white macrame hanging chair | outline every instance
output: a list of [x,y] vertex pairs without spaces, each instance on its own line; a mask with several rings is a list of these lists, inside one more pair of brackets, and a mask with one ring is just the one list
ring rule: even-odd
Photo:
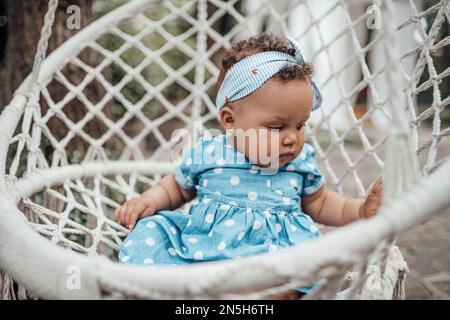
[[[449,24],[449,1],[441,0],[425,11],[417,9],[414,1],[403,1],[410,9],[409,17],[396,26],[395,7],[391,1],[376,1],[372,4],[381,11],[382,25],[371,42],[360,46],[355,29],[373,14],[368,11],[355,19],[350,17],[348,3],[344,1],[329,1],[330,7],[319,15],[313,14],[312,1],[290,1],[284,12],[274,9],[272,1],[260,1],[255,11],[245,16],[234,7],[236,1],[202,0],[182,2],[138,0],[130,1],[88,25],[45,58],[45,54],[57,5],[57,0],[50,0],[32,71],[0,116],[0,244],[1,296],[7,299],[23,298],[70,299],[139,298],[158,299],[237,298],[262,299],[320,280],[318,286],[305,299],[397,299],[405,297],[404,283],[407,266],[394,242],[397,234],[423,222],[450,205],[450,161],[446,158],[439,160],[437,154],[440,141],[450,134],[450,128],[441,128],[440,114],[449,104],[449,97],[442,97],[439,85],[450,73],[448,65],[438,74],[431,54],[449,45],[450,38],[438,39],[439,30]],[[281,250],[251,257],[169,266],[156,265],[132,266],[115,262],[119,245],[129,231],[115,222],[111,213],[126,199],[137,195],[174,169],[174,164],[161,157],[173,148],[173,143],[159,130],[172,119],[180,120],[190,131],[195,120],[207,126],[217,115],[212,96],[207,92],[214,84],[220,70],[210,59],[219,48],[230,48],[230,42],[249,31],[256,34],[249,22],[263,14],[273,19],[267,30],[275,26],[300,41],[314,32],[319,42],[316,51],[309,55],[311,60],[332,61],[331,46],[345,36],[352,45],[351,55],[337,69],[330,63],[329,74],[318,83],[326,93],[328,83],[340,81],[339,76],[351,63],[356,63],[362,78],[350,88],[338,85],[341,98],[333,109],[320,108],[318,120],[309,126],[306,135],[317,151],[319,164],[325,168],[330,187],[342,192],[343,180],[351,178],[361,198],[370,190],[360,179],[361,164],[367,158],[384,179],[384,203],[375,217],[331,230],[316,240]],[[387,134],[376,144],[367,135],[365,125],[374,111],[385,113],[389,121]],[[89,148],[81,161],[71,162],[65,151],[75,135],[89,143]],[[343,16],[346,27],[332,36],[322,34],[319,24],[337,12]],[[362,117],[356,118],[353,107],[354,97],[366,87],[374,103]],[[405,52],[399,52],[398,35],[412,25],[419,38],[415,47]],[[87,111],[83,119],[75,123],[65,114],[64,108],[74,97],[81,101]],[[302,22],[305,28],[299,35],[284,20],[297,6],[309,18]],[[369,68],[365,55],[377,45],[385,57],[386,65],[378,70]],[[93,81],[100,82],[107,92],[100,101],[94,103],[85,96],[84,89]],[[100,138],[93,138],[82,130],[92,117],[99,118],[107,129]],[[150,84],[142,75],[142,70],[150,64],[157,65],[166,75],[156,85]],[[132,81],[138,83],[145,92],[141,100],[131,103],[122,90]],[[211,26],[226,13],[237,22],[227,34],[221,35]],[[190,58],[176,70],[162,56],[172,48]],[[122,105],[124,113],[114,122],[101,111],[111,99]],[[58,117],[68,128],[67,136],[59,137],[46,126],[51,117]],[[347,114],[351,125],[345,130],[336,130],[330,119],[340,110]],[[345,138],[354,133],[362,148],[357,159],[350,158]],[[87,47],[103,57],[97,65],[88,65],[77,55]],[[165,112],[152,119],[143,113],[144,105],[154,98]],[[187,96],[177,100],[167,98],[164,89],[174,83],[188,91]],[[124,129],[125,122],[136,117],[144,124],[138,135],[130,137]],[[178,18],[190,24],[190,29],[176,36],[165,29]],[[64,72],[70,64],[85,72],[81,83],[73,84]],[[68,91],[60,101],[53,101],[48,87],[55,80]],[[120,156],[113,156],[104,143],[113,136],[123,140]],[[120,81],[112,83],[101,71],[114,65],[125,73]],[[427,89],[432,90],[432,103],[419,112],[416,96]],[[156,34],[164,39],[164,45],[156,50],[144,44],[143,37]],[[123,54],[133,47],[142,53],[142,60],[131,66]],[[388,90],[387,99],[380,98],[376,77],[384,75]],[[333,168],[332,154],[343,157],[346,168],[344,175]],[[422,138],[418,125],[432,117],[432,133]],[[115,49],[104,48],[101,41],[107,35],[121,40]],[[146,153],[142,142],[151,137],[159,144],[152,154]],[[404,72],[402,61],[415,56],[413,72]],[[164,13],[158,19],[146,12],[157,7]],[[49,156],[40,147],[44,140],[53,148]],[[124,32],[123,23],[134,26],[138,32]],[[325,131],[331,139],[325,144],[318,137]],[[433,17],[427,31],[421,20]],[[424,166],[419,165],[418,156],[426,154]],[[192,69],[196,75],[190,81],[186,75]],[[430,77],[419,83],[425,69]],[[217,9],[208,17],[207,5]],[[43,114],[41,106],[44,100],[49,109]],[[26,170],[19,172],[20,164],[26,164]],[[384,161],[378,156],[383,147]],[[207,49],[207,38],[214,40]],[[187,45],[188,36],[195,40]]]

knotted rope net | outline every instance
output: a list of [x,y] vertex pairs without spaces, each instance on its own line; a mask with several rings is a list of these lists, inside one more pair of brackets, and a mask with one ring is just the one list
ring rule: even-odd
[[[257,6],[252,2],[207,0],[185,1],[130,1],[94,21],[45,58],[57,1],[51,0],[36,55],[32,73],[22,84],[0,118],[0,238],[0,267],[3,271],[0,286],[3,298],[242,298],[239,292],[253,290],[246,298],[260,299],[319,280],[321,284],[305,298],[377,298],[390,299],[404,298],[404,282],[407,266],[395,244],[395,236],[448,206],[450,165],[444,142],[450,132],[445,116],[450,99],[444,86],[450,73],[448,62],[437,66],[436,57],[449,47],[450,36],[442,33],[449,24],[449,0],[435,1],[425,9],[422,2],[404,0],[367,2],[367,10],[355,10],[355,1],[327,1],[326,7],[311,1],[259,1]],[[193,133],[201,123],[201,129],[218,127],[214,85],[219,73],[217,58],[232,42],[260,32],[264,23],[267,30],[293,36],[307,50],[306,58],[316,65],[318,84],[324,94],[324,107],[317,111],[307,129],[306,136],[317,150],[318,160],[330,187],[339,192],[364,197],[378,174],[384,176],[386,195],[383,206],[376,217],[327,232],[321,239],[278,252],[233,260],[198,263],[184,266],[126,266],[117,264],[117,250],[129,230],[113,221],[113,212],[125,200],[138,195],[175,168],[168,156],[179,141],[170,138],[176,129],[186,128]],[[230,22],[228,30],[219,33],[214,25],[225,16]],[[67,110],[72,107],[81,108],[84,117],[75,120]],[[96,64],[85,57],[93,54],[97,57]],[[424,102],[420,100],[421,94],[430,97]],[[93,123],[98,131],[87,130]]]

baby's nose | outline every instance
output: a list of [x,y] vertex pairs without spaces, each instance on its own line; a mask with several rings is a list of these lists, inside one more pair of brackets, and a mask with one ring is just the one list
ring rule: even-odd
[[294,145],[297,141],[296,141],[297,139],[295,134],[287,134],[283,139],[282,143],[286,146]]

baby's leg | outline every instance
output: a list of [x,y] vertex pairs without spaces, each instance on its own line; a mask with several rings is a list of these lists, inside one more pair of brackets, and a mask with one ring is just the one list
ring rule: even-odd
[[153,215],[139,220],[134,229],[132,230],[124,241],[119,252],[119,258],[121,262],[129,264],[180,264],[185,263],[184,259],[180,256],[181,250],[177,237],[169,229],[175,230],[175,226],[167,219],[163,217]]

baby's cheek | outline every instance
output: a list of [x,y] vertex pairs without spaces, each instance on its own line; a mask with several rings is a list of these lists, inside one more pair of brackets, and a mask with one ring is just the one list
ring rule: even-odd
[[272,157],[270,156],[278,157],[280,153],[280,134],[276,132],[271,132],[273,133],[269,133],[266,139],[267,149],[267,156]]

